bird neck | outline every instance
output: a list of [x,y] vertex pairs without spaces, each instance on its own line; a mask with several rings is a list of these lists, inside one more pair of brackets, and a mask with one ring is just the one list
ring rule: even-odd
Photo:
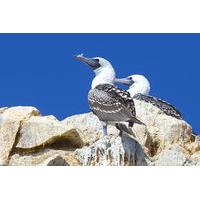
[[115,72],[113,68],[111,67],[107,68],[104,68],[95,70],[95,74],[96,74],[95,78],[93,79],[91,88],[94,89],[97,85],[104,84],[109,84],[113,85],[114,84],[115,76],[116,78],[115,73]]
[[137,94],[139,93],[145,95],[149,95],[150,89],[150,83],[147,81],[142,81],[140,82],[136,82],[132,85],[130,86],[128,92],[130,93],[131,97],[132,97]]

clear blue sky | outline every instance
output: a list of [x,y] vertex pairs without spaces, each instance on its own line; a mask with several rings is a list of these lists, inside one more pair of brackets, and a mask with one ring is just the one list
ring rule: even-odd
[[116,70],[118,77],[136,73],[146,75],[151,83],[151,95],[162,98],[176,106],[182,113],[184,117],[193,127],[195,131],[200,132],[199,118],[200,108],[199,104],[200,100],[199,88],[200,84],[200,34],[96,34],[0,34],[0,67],[1,71],[0,86],[0,107],[4,106],[29,105],[35,106],[41,111],[43,115],[54,114],[59,120],[75,114],[83,113],[89,111],[87,100],[87,94],[94,74],[87,66],[75,60],[73,56],[77,54],[82,53],[90,57],[98,56],[106,58],[112,63]]

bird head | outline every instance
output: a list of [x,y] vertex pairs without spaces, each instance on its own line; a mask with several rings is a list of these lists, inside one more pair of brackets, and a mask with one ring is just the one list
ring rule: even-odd
[[125,85],[129,86],[129,90],[128,91],[133,94],[142,93],[140,94],[145,94],[145,95],[149,94],[150,90],[150,84],[146,77],[142,75],[133,74],[135,75],[131,75],[125,78],[115,79],[115,83],[121,83]]
[[116,77],[115,82],[117,83],[121,83],[130,87],[131,85],[135,84],[148,83],[149,85],[149,82],[145,76],[141,75],[133,74],[135,75],[131,75],[125,78],[123,78],[117,79]]
[[80,54],[80,55],[75,56],[76,59],[86,64],[96,73],[100,72],[99,71],[107,69],[112,68],[112,67],[111,63],[107,60],[103,58],[99,57],[88,58],[84,56],[82,55],[84,54]]
[[90,87],[94,88],[98,85],[103,84],[114,84],[115,76],[115,71],[110,62],[103,58],[99,57],[88,58],[83,56],[83,54],[79,54],[81,55],[77,55],[76,58],[77,59],[82,62],[86,64],[93,70],[96,75],[92,82],[92,86]]

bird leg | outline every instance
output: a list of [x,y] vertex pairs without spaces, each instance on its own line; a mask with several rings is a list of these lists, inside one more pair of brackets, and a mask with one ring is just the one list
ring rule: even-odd
[[101,123],[103,127],[103,133],[104,135],[108,135],[107,130],[107,123],[102,121],[101,122]]

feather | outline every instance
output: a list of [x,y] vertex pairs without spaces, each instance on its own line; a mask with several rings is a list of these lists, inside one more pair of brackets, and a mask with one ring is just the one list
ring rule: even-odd
[[129,93],[128,92],[110,84],[101,84],[90,90],[88,94],[88,99],[90,107],[93,113],[98,116],[98,117],[101,121],[105,121],[110,122],[108,121],[125,122],[138,123],[139,121],[140,120],[136,120],[136,114],[134,102]]
[[169,103],[158,98],[147,95],[139,94],[137,94],[133,96],[133,99],[135,99],[146,102],[146,103],[150,103],[154,106],[155,106],[165,113],[167,115],[174,117],[178,119],[182,119],[182,115],[181,114],[174,106]]

